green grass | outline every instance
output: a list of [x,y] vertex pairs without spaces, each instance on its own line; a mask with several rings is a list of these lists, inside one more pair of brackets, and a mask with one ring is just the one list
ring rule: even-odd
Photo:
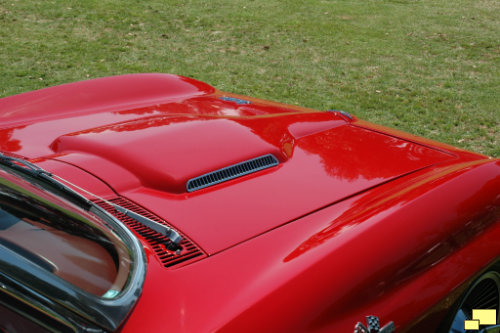
[[222,90],[319,109],[344,109],[364,119],[500,158],[500,2],[496,0],[363,0],[352,1],[327,0],[278,1],[274,0],[176,1],[124,1],[108,0],[64,1],[0,0],[0,97],[62,83],[104,76],[138,72],[164,72],[193,77],[209,83]]

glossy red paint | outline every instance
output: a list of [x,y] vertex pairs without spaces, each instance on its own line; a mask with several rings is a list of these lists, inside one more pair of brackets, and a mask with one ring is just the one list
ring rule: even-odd
[[[169,102],[133,111],[99,111],[94,118],[78,110],[71,113],[63,112],[64,118],[38,122],[27,126],[17,126],[10,138],[22,142],[21,148],[14,152],[33,158],[52,158],[72,164],[97,176],[120,194],[153,211],[193,238],[210,254],[215,253],[286,223],[298,217],[390,180],[443,161],[456,158],[453,154],[352,125],[338,114],[329,112],[287,110],[282,107],[271,107],[260,102],[242,105],[219,99],[220,93],[201,96],[195,85],[191,97],[166,97]],[[282,163],[277,167],[192,193],[186,193],[186,184],[188,180],[214,170],[266,154],[274,154]],[[111,121],[110,113],[126,117]],[[304,193],[306,196],[290,196],[289,193]],[[154,76],[150,84],[155,86],[158,77]],[[398,163],[385,163],[391,159]],[[108,79],[102,85],[110,84]],[[142,105],[138,100],[134,105]],[[136,117],[129,119],[130,113]],[[52,98],[53,92],[46,98]]]
[[[168,280],[162,280],[161,274],[152,274],[145,287],[159,294],[145,292],[129,322],[134,327],[151,308],[147,305],[141,313],[141,304],[156,304],[172,285],[179,287],[169,293],[169,300],[181,306],[167,318],[149,319],[145,326],[152,329],[164,321],[176,321],[180,325],[173,328],[179,331],[219,330],[226,331],[326,331],[351,331],[355,322],[370,314],[376,314],[384,321],[394,320],[399,329],[406,327],[430,306],[435,304],[495,258],[500,248],[496,241],[500,228],[498,224],[500,216],[498,197],[500,163],[484,162],[465,166],[471,169],[469,173],[452,166],[434,167],[429,173],[419,172],[414,179],[399,179],[392,183],[385,184],[374,190],[331,206],[192,265],[170,273]],[[472,184],[486,175],[490,178],[486,195],[473,195],[481,192],[480,186],[472,187],[474,193],[458,190]],[[442,210],[445,200],[453,209]],[[492,197],[497,197],[495,205],[490,201]],[[463,229],[467,221],[475,221]],[[157,266],[150,263],[150,270]]]
[[[0,100],[0,149],[28,158],[55,173],[108,199],[120,194],[157,214],[196,242],[209,256],[196,262],[176,269],[165,269],[147,243],[148,270],[142,296],[122,329],[126,332],[168,330],[176,332],[218,331],[321,332],[348,332],[367,315],[379,315],[382,323],[394,321],[399,331],[435,330],[454,301],[467,284],[499,256],[500,248],[500,161],[355,119],[350,120],[337,112],[322,112],[220,92],[200,81],[169,75],[149,74],[99,79],[46,89]],[[185,191],[188,179],[270,152],[281,162],[278,166],[191,193]],[[251,103],[243,104],[219,97],[235,97]]]

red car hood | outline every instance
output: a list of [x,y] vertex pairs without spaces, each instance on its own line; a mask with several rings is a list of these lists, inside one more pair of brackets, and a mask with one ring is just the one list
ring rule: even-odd
[[[159,215],[199,244],[207,253],[212,254],[287,223],[307,214],[383,183],[415,171],[453,158],[452,154],[357,126],[336,112],[320,112],[255,100],[223,100],[220,96],[228,96],[196,81],[177,76],[134,76],[134,90],[127,84],[114,97],[104,94],[101,101],[93,100],[90,107],[85,93],[68,95],[68,92],[100,89],[92,86],[97,80],[38,91],[38,101],[30,114],[27,94],[12,97],[0,107],[3,113],[10,111],[9,117],[0,133],[4,137],[2,149],[32,158],[47,158],[61,161],[87,171],[107,184],[115,191]],[[277,166],[190,193],[186,192],[186,183],[191,178],[265,154],[272,154],[281,162]],[[162,90],[152,93],[146,87],[160,84],[182,86],[174,95],[162,96]],[[82,183],[83,176],[72,180],[81,185],[92,186]],[[107,81],[103,87],[114,83]],[[45,110],[46,118],[40,117]]]

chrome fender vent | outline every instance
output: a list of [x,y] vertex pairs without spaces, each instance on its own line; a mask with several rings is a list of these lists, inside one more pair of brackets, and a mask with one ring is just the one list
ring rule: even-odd
[[271,154],[267,154],[262,156],[239,163],[196,177],[189,180],[186,185],[188,193],[204,188],[252,173],[278,165],[280,163],[275,156]]

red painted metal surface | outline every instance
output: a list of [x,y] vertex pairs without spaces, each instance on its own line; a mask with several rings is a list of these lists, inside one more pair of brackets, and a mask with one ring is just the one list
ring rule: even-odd
[[[178,268],[166,269],[149,245],[144,242],[148,259],[148,270],[142,296],[123,328],[124,332],[169,330],[176,332],[220,331],[319,332],[348,332],[367,315],[379,315],[382,324],[393,320],[400,331],[436,330],[450,306],[478,273],[497,258],[500,249],[500,161],[344,116],[336,112],[322,112],[220,92],[202,82],[174,76],[148,74],[100,79],[37,91],[0,100],[0,149],[26,157],[77,184],[108,198],[120,195],[151,211],[189,237],[206,253],[208,257]],[[188,179],[270,152],[281,162],[277,166],[190,193],[185,190]],[[239,98],[251,102],[246,104],[219,98],[223,96]]]

